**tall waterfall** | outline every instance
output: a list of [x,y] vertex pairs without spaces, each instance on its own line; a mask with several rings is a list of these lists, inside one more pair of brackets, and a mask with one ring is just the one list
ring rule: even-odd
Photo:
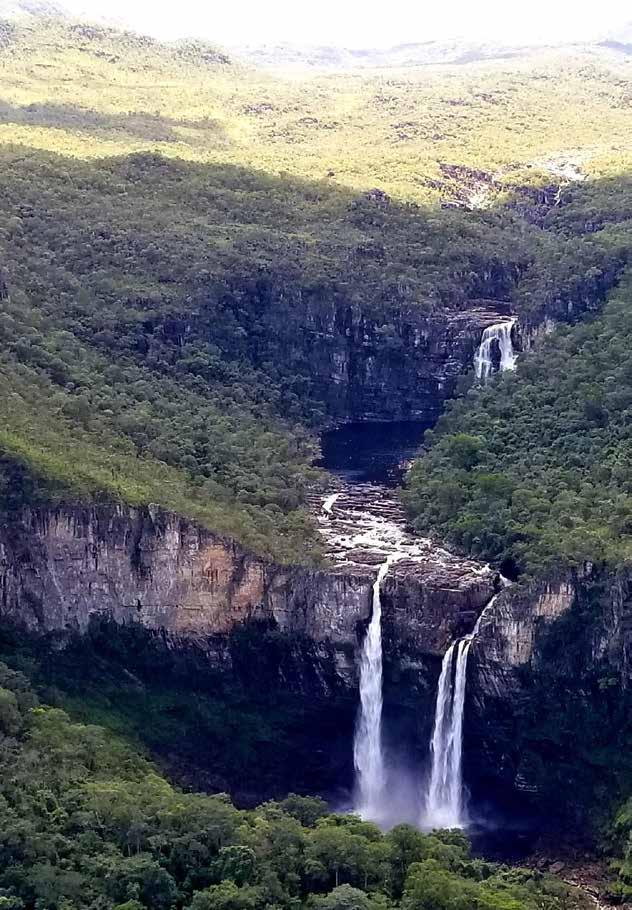
[[465,823],[463,804],[462,755],[463,722],[467,671],[467,659],[473,635],[453,643],[444,657],[439,682],[431,749],[432,755],[432,766],[426,806],[426,824],[432,827],[445,828],[463,827]]
[[514,351],[512,339],[512,329],[516,322],[515,318],[490,326],[484,330],[481,341],[474,359],[475,374],[476,378],[484,382],[494,373],[494,361],[491,356],[494,343],[498,344],[500,355],[499,371],[514,370],[517,357]]
[[354,738],[354,762],[356,773],[356,811],[364,818],[378,821],[384,810],[385,771],[381,740],[382,702],[382,647],[381,624],[381,586],[391,564],[403,554],[394,553],[389,555],[380,568],[373,586],[372,599],[372,613],[362,650],[360,674],[360,711]]
[[464,802],[462,769],[463,729],[468,657],[472,642],[478,633],[484,615],[492,606],[498,595],[494,595],[482,611],[472,632],[452,644],[444,656],[438,686],[434,724],[431,746],[432,765],[423,821],[424,826],[436,828],[462,828],[468,823]]

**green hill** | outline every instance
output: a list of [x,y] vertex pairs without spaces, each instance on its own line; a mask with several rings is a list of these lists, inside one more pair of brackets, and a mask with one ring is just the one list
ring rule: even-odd
[[[313,481],[314,433],[331,418],[313,377],[302,331],[309,307],[329,299],[362,308],[388,338],[395,311],[402,304],[428,312],[461,309],[474,297],[497,296],[533,322],[545,312],[568,320],[599,305],[627,262],[630,193],[619,175],[626,166],[625,138],[632,123],[620,54],[587,49],[574,56],[547,52],[526,63],[505,61],[466,67],[343,74],[284,80],[234,63],[221,50],[199,43],[164,45],[145,37],[61,19],[34,18],[23,24],[5,22],[0,28],[0,261],[7,289],[0,318],[3,500],[8,507],[51,500],[97,501],[103,497],[171,507],[280,560],[318,558],[318,542],[304,511],[306,488]],[[577,184],[555,175],[562,159],[593,178]],[[563,184],[561,205],[541,202],[552,180]],[[482,185],[486,193],[480,209],[469,210]],[[391,197],[364,192],[376,186]]]

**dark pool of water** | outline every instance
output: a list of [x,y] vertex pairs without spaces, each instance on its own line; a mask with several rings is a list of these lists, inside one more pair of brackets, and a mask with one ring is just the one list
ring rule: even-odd
[[319,465],[350,482],[368,482],[394,486],[401,482],[406,463],[417,455],[422,445],[424,432],[432,423],[404,421],[350,424],[323,434],[321,442],[323,456]]

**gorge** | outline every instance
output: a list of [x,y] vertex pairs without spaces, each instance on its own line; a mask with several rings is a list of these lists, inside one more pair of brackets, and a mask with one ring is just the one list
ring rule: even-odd
[[[625,40],[529,48],[432,41],[374,52],[227,51],[200,36],[171,42],[66,15],[57,3],[0,2],[0,910],[578,910],[632,902],[632,224],[630,57]],[[314,8],[315,26],[339,34],[345,23]],[[393,11],[377,10],[380,32],[403,25]],[[350,24],[356,37],[372,20],[366,8]],[[225,9],[206,18],[219,29]],[[260,11],[274,33],[273,9]]]
[[[206,761],[216,762],[211,786],[230,789],[240,800],[253,801],[252,780],[260,779],[259,797],[293,789],[323,793],[348,806],[353,788],[353,737],[365,741],[356,762],[373,783],[359,790],[357,807],[371,818],[384,817],[376,795],[387,779],[387,824],[406,819],[418,825],[431,788],[434,808],[447,804],[437,785],[449,768],[450,820],[461,823],[461,765],[476,808],[487,805],[492,791],[500,808],[527,815],[538,810],[547,790],[537,768],[538,744],[524,745],[518,762],[505,720],[490,733],[487,718],[513,712],[514,699],[524,706],[522,674],[543,647],[551,603],[551,622],[563,619],[579,595],[570,581],[567,596],[543,599],[538,591],[504,590],[475,639],[469,639],[484,609],[500,588],[500,575],[483,564],[454,555],[432,541],[411,534],[391,485],[402,477],[401,464],[417,452],[426,423],[348,425],[324,438],[325,467],[330,471],[329,489],[314,493],[312,503],[331,569],[281,566],[254,556],[238,545],[163,510],[112,507],[28,509],[16,514],[2,532],[0,573],[2,617],[39,635],[100,636],[97,624],[109,616],[136,637],[143,629],[159,636],[150,647],[168,646],[174,681],[193,666],[205,687],[217,670],[254,698],[250,676],[248,634],[264,635],[271,656],[258,672],[266,675],[270,696],[285,690],[279,735],[296,707],[310,703],[309,719],[284,755],[268,761],[260,747],[258,770],[219,769],[211,733],[200,727],[177,759],[178,771],[190,780],[209,780]],[[357,718],[358,692],[364,687],[368,727]],[[507,640],[513,642],[510,662],[495,657]],[[148,671],[127,655],[127,667],[143,679]],[[158,749],[170,763],[173,747],[167,742]],[[361,649],[369,651],[363,687]],[[514,600],[520,605],[520,624],[513,618]],[[381,628],[379,656],[376,635],[378,618]],[[59,670],[50,670],[59,685]]]
[[[424,423],[348,426],[324,438],[325,465],[331,473],[332,492],[313,496],[314,508],[333,570],[310,570],[266,564],[231,543],[161,511],[134,512],[118,509],[27,511],[16,517],[2,541],[2,615],[39,633],[88,631],[98,616],[108,616],[125,625],[153,629],[168,637],[174,648],[197,649],[200,658],[225,673],[242,674],[241,659],[230,644],[236,630],[266,622],[289,640],[288,665],[271,672],[289,676],[291,689],[302,702],[308,691],[317,712],[337,701],[338,725],[321,769],[310,782],[297,778],[297,785],[326,792],[352,788],[351,759],[355,753],[357,808],[365,816],[390,824],[405,817],[417,823],[428,786],[433,811],[445,803],[445,793],[439,797],[438,768],[449,769],[451,822],[461,825],[461,747],[466,694],[465,673],[473,628],[500,585],[499,575],[486,566],[455,556],[428,540],[411,535],[392,487],[401,478],[401,464],[420,447]],[[355,748],[351,748],[358,689],[362,708],[355,723]],[[433,770],[424,770],[432,739]],[[312,731],[320,754],[318,726]]]

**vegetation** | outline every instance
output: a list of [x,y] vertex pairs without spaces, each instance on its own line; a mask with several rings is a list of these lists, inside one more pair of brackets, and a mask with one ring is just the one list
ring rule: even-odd
[[[473,298],[503,299],[527,316],[547,310],[568,318],[598,305],[625,265],[630,192],[615,177],[563,189],[564,206],[540,205],[541,183],[552,180],[549,156],[566,147],[593,177],[612,174],[625,160],[593,132],[592,121],[623,147],[631,117],[619,75],[623,65],[615,52],[563,61],[546,53],[525,68],[504,62],[455,70],[332,76],[287,80],[252,71],[202,43],[162,45],[148,38],[63,20],[35,20],[27,26],[3,24],[0,46],[0,263],[6,284],[0,323],[2,384],[0,447],[5,508],[60,499],[89,502],[107,499],[172,508],[279,560],[319,559],[318,541],[304,510],[316,447],[310,434],[328,420],[324,394],[309,357],[313,315],[334,306],[360,307],[394,349],[393,320],[401,307],[431,312],[462,308]],[[482,181],[487,195],[482,210],[439,209],[438,203],[466,202]],[[376,185],[397,198],[362,192]]]
[[601,48],[569,53],[544,52],[523,60],[503,60],[472,65],[293,76],[285,79],[240,65],[212,47],[199,43],[160,44],[146,37],[64,20],[35,21],[28,27],[6,24],[0,38],[3,106],[0,112],[0,140],[86,159],[152,150],[167,157],[258,168],[271,175],[287,174],[361,191],[377,186],[399,199],[423,203],[452,198],[454,188],[439,166],[447,161],[500,174],[501,179],[525,171],[536,180],[547,172],[550,156],[572,154],[596,177],[624,171],[632,116],[625,53]]
[[428,436],[429,452],[413,467],[405,496],[418,528],[432,527],[471,553],[503,562],[510,572],[545,573],[558,568],[581,566],[584,562],[607,562],[611,565],[629,564],[632,556],[632,489],[630,485],[630,395],[632,320],[630,304],[631,286],[627,281],[613,295],[602,314],[573,328],[561,327],[521,362],[516,375],[505,375],[483,388],[473,388],[463,401],[456,403]]
[[236,627],[229,636],[207,639],[199,649],[192,641],[180,648],[172,648],[172,641],[136,622],[121,626],[105,617],[94,618],[83,635],[60,632],[33,635],[6,622],[0,624],[0,660],[27,674],[43,702],[65,710],[77,721],[99,724],[148,752],[171,779],[194,789],[231,793],[241,806],[251,806],[267,798],[284,796],[290,789],[315,793],[333,793],[352,775],[350,743],[357,707],[355,693],[340,685],[331,656],[308,639],[278,632],[270,623],[254,622]]
[[234,809],[227,797],[187,793],[174,789],[146,759],[100,727],[73,723],[62,710],[40,705],[25,676],[0,663],[0,903],[7,910],[72,910],[76,908],[169,910],[180,906],[196,910],[255,910],[266,907],[329,910],[374,910],[400,906],[409,910],[463,910],[474,905],[485,910],[562,910],[580,905],[579,897],[557,880],[524,870],[510,870],[472,858],[466,838],[458,831],[425,835],[404,825],[383,836],[376,827],[353,816],[329,815],[321,800],[290,795],[280,803],[266,803],[251,812]]

